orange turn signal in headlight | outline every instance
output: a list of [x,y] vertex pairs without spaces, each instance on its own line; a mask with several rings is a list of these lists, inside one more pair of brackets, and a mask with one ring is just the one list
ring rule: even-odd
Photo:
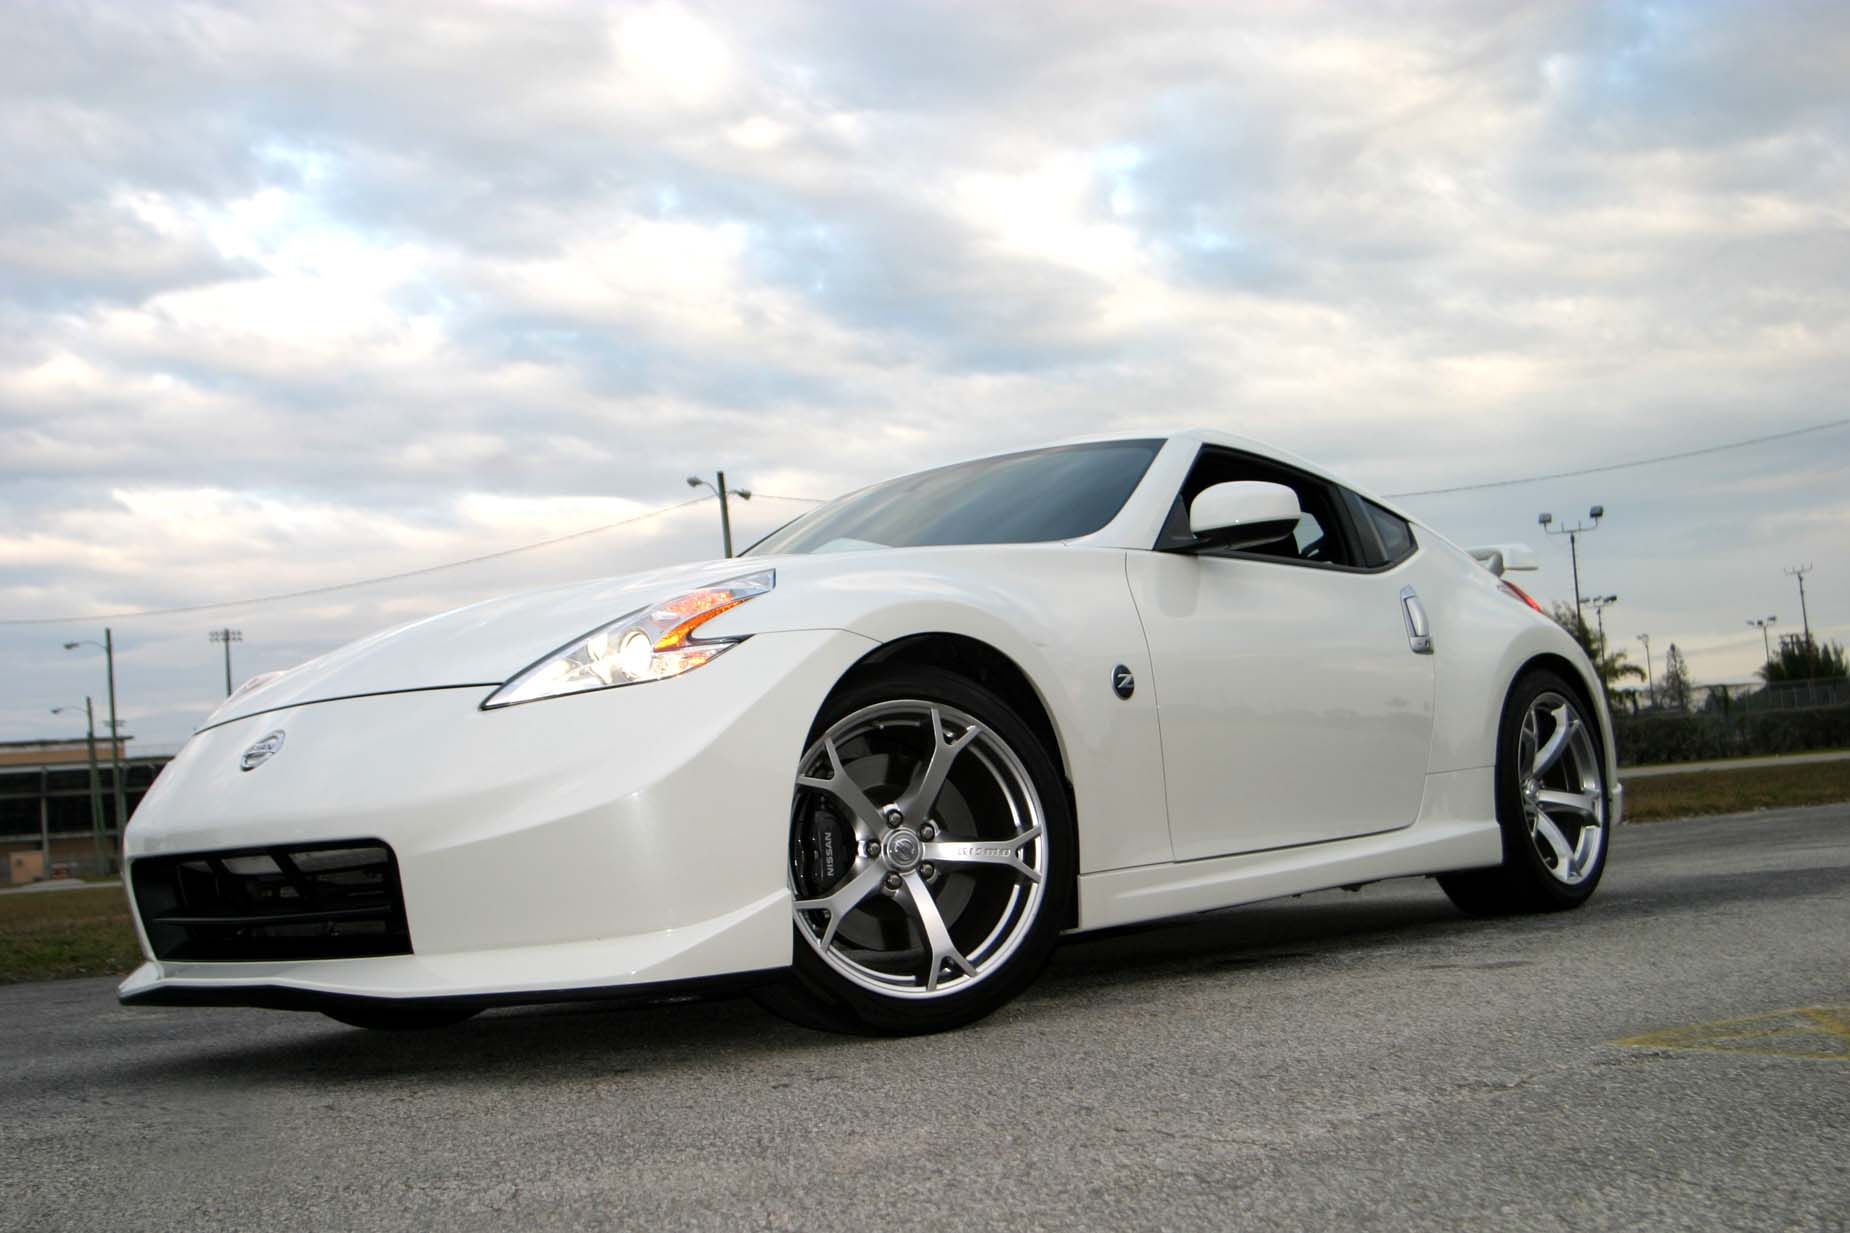
[[654,642],[653,648],[657,653],[673,650],[685,644],[695,629],[744,602],[751,595],[739,595],[724,589],[706,589],[676,598],[656,609],[650,616],[657,624],[680,619]]
[[481,704],[487,710],[523,702],[671,678],[705,665],[742,640],[742,636],[695,641],[692,636],[702,625],[775,587],[775,571],[764,570],[679,595],[611,622],[554,651],[510,679]]

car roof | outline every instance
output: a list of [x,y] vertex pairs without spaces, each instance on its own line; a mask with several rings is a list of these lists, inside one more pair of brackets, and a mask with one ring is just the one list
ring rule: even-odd
[[1215,429],[1190,427],[1166,430],[1128,431],[1080,435],[1053,442],[1050,447],[1103,442],[1159,439],[1164,441],[1216,446],[1251,453],[1280,462],[1355,492],[1411,521],[1418,521],[1372,491],[1290,451],[1261,440]]

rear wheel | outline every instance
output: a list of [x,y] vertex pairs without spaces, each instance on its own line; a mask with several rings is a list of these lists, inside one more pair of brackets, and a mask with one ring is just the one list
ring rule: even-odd
[[1577,907],[1591,896],[1603,872],[1607,847],[1609,798],[1601,740],[1576,689],[1556,673],[1540,670],[1522,676],[1507,698],[1501,721],[1496,776],[1496,804],[1504,841],[1504,861],[1498,868],[1442,875],[1439,883],[1457,906],[1474,916],[1562,910]]
[[794,902],[795,956],[790,978],[757,994],[768,1009],[811,1027],[868,1033],[905,1034],[945,1030],[985,1016],[1024,988],[1042,968],[1070,909],[1075,855],[1072,823],[1063,784],[1050,758],[1026,724],[999,698],[965,679],[933,669],[911,668],[873,675],[838,692],[819,715],[794,779],[788,873]]

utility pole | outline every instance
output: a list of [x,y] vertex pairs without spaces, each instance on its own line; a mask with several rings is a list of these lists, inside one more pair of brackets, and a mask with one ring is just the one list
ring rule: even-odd
[[1771,664],[1770,641],[1767,631],[1768,627],[1776,623],[1777,617],[1772,614],[1764,618],[1747,619],[1746,625],[1759,628],[1763,635],[1763,648],[1767,662]]
[[1654,680],[1650,647],[1650,634],[1639,634],[1638,638],[1644,645],[1644,650],[1647,672],[1647,692],[1652,706],[1655,706],[1655,699]]
[[1553,527],[1553,514],[1544,512],[1539,515],[1538,522],[1546,534],[1554,535],[1565,534],[1570,538],[1570,553],[1572,562],[1575,603],[1575,617],[1580,633],[1584,638],[1584,622],[1578,573],[1577,550],[1577,538],[1579,534],[1595,531],[1604,515],[1603,505],[1593,505],[1588,513],[1591,522],[1571,526]]
[[[99,872],[108,873],[108,865],[104,850],[104,825],[95,737],[95,720],[91,697],[86,696],[85,703],[90,793],[93,824],[93,841]],[[51,713],[60,714],[75,707],[54,707]],[[49,862],[49,840],[47,832],[45,847]],[[49,863],[45,872],[49,878]]]
[[719,498],[724,554],[727,559],[733,556],[728,500],[729,495],[738,497],[742,500],[750,500],[752,495],[748,489],[727,489],[724,471],[717,471],[715,483],[690,475],[685,482],[691,487],[707,486]]
[[231,666],[231,644],[235,641],[242,641],[242,631],[228,628],[209,632],[209,641],[216,643],[223,643],[224,649],[225,684],[226,696],[229,697],[233,691],[233,682]]
[[1812,646],[1805,592],[1805,577],[1814,567],[1809,563],[1804,566],[1786,569],[1784,574],[1797,578],[1801,603],[1804,638],[1808,656]]

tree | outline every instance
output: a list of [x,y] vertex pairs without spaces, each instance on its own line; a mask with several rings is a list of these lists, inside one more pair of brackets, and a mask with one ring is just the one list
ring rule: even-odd
[[1576,614],[1571,606],[1558,602],[1553,605],[1551,617],[1574,637],[1595,667],[1603,686],[1610,695],[1619,682],[1628,679],[1645,680],[1647,675],[1643,668],[1629,662],[1626,651],[1610,649],[1606,640],[1596,628],[1590,627]]
[[1848,675],[1844,646],[1837,642],[1821,643],[1796,634],[1781,637],[1776,655],[1759,670],[1759,675],[1767,684],[1828,679],[1844,679]]
[[1686,660],[1676,644],[1672,643],[1666,653],[1663,677],[1660,693],[1666,707],[1680,711],[1688,711],[1691,693],[1691,685]]

